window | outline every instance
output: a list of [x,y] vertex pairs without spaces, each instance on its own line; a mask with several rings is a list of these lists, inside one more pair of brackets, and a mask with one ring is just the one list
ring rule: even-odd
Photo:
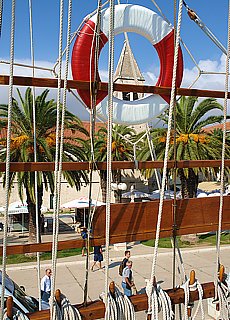
[[130,101],[130,92],[122,92],[123,100]]

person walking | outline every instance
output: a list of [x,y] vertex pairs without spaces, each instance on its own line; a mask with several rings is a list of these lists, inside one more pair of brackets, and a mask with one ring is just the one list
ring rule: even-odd
[[132,261],[129,260],[126,264],[126,266],[123,271],[122,276],[122,287],[124,291],[124,295],[128,296],[128,297],[132,296],[132,291],[131,289],[134,285],[132,273]]
[[125,256],[121,263],[119,267],[119,275],[122,276],[123,271],[126,266],[126,265],[129,260],[131,255],[130,250],[126,250],[125,252]]
[[92,267],[91,266],[91,271],[93,271],[93,269],[97,262],[99,262],[99,269],[102,269],[102,267],[101,263],[103,260],[102,247],[100,246],[94,246],[94,261]]
[[51,293],[51,278],[52,272],[50,268],[49,268],[45,270],[45,274],[41,280],[41,299],[46,302],[49,302],[49,300]]

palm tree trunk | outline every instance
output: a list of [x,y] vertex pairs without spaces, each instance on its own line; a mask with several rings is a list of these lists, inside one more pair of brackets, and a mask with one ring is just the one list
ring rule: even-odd
[[[27,203],[29,215],[29,242],[33,243],[36,242],[36,233],[37,235],[36,228],[36,205],[31,197],[29,190],[26,187]],[[39,242],[41,242],[41,209],[43,194],[43,187],[41,186],[39,187],[38,185],[38,213],[39,233]]]
[[[113,170],[112,172],[113,182],[117,184],[117,186],[120,182],[121,184],[121,171],[119,170]],[[117,189],[119,190],[115,190],[114,193],[115,199],[115,203],[120,203],[121,201],[121,190]]]
[[105,170],[101,170],[100,173],[100,181],[102,193],[102,201],[105,202],[106,202],[106,190],[107,176],[107,172]]

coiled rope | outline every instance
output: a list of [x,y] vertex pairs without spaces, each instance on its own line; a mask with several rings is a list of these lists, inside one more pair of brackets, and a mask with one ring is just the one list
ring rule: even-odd
[[80,314],[78,310],[74,307],[73,307],[68,299],[62,293],[60,297],[61,298],[60,303],[59,305],[56,299],[56,297],[53,301],[52,307],[53,311],[53,315],[52,320],[80,320],[82,319]]
[[[165,189],[167,172],[167,163],[170,143],[170,139],[172,124],[172,117],[173,113],[175,96],[176,88],[176,76],[178,56],[179,46],[180,34],[182,15],[182,10],[183,2],[184,1],[180,0],[179,4],[178,19],[176,38],[175,44],[174,63],[173,69],[172,88],[171,92],[169,112],[168,123],[168,129],[167,133],[166,142],[164,162],[162,182],[162,186],[160,196],[160,200],[158,214],[158,219],[157,223],[155,244],[150,282],[148,288],[148,298],[149,296],[148,302],[149,304],[148,313],[152,315],[152,319],[155,320],[159,310],[158,305],[159,305],[158,300],[154,300],[160,296],[156,293],[160,290],[158,285],[153,286],[155,276],[157,256],[158,252],[158,248],[161,222],[163,207],[164,193]],[[164,319],[171,319],[173,313],[169,312],[169,318],[165,317],[167,316],[164,312]]]
[[217,287],[217,291],[218,299],[220,314],[220,319],[225,320],[229,320],[230,318],[230,309],[229,292],[229,287],[224,284],[223,282],[219,281],[218,280]]
[[[196,319],[197,316],[200,310],[201,313],[201,319],[199,316],[199,320],[204,320],[205,318],[203,303],[203,290],[201,285],[197,279],[194,283],[195,284],[190,285],[190,280],[188,279],[181,287],[184,291],[185,295],[184,312],[184,320],[192,319],[190,320]],[[194,314],[191,318],[188,317],[188,313],[187,310],[189,306],[189,301],[190,291],[195,291],[198,290],[199,299],[198,304],[196,310]]]
[[173,319],[174,315],[172,308],[171,301],[167,293],[157,284],[154,286],[155,290],[152,290],[153,285],[152,284],[149,280],[146,280],[147,283],[146,288],[146,293],[148,297],[148,314],[151,314],[151,319],[156,320],[158,320],[158,314],[162,309],[163,320]]
[[18,309],[14,307],[12,309],[12,313],[13,317],[14,318],[10,319],[7,314],[7,309],[4,310],[4,312],[3,319],[6,320],[29,320],[29,318],[22,312]]
[[6,177],[5,188],[5,202],[4,225],[3,237],[2,270],[2,283],[1,298],[1,302],[0,319],[3,319],[4,305],[5,288],[6,270],[6,261],[7,253],[6,255],[7,244],[7,240],[8,218],[9,196],[10,180],[10,155],[11,133],[12,110],[13,102],[13,77],[14,55],[14,51],[15,29],[15,0],[12,0],[12,4],[11,15],[12,18],[11,23],[10,48],[10,67],[9,82],[8,105],[8,128],[7,132],[6,153],[6,169],[5,173]]
[[[107,295],[107,303],[105,315],[105,320],[135,320],[135,312],[134,307],[132,303],[129,298],[122,293],[121,293],[117,287],[115,287],[114,293],[113,295],[110,291]],[[106,294],[104,293],[100,296],[104,302],[105,304],[105,298]]]
[[222,226],[223,205],[224,193],[224,171],[225,165],[224,161],[225,159],[226,137],[226,128],[227,110],[228,88],[229,63],[230,55],[230,3],[229,1],[228,24],[228,41],[227,48],[225,80],[225,94],[223,112],[224,119],[223,124],[223,135],[222,150],[221,165],[220,194],[219,215],[218,228],[216,246],[216,269],[214,282],[215,286],[215,301],[219,299],[220,301],[220,309],[221,319],[225,320],[229,319],[229,314],[227,301],[227,297],[230,293],[229,289],[222,283],[218,279],[218,275],[220,263],[220,242]]

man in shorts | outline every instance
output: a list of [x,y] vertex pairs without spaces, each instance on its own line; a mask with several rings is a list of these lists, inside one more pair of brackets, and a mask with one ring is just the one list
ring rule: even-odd
[[101,246],[94,246],[94,261],[92,266],[91,269],[93,272],[93,269],[97,262],[99,262],[99,269],[103,269],[102,268],[101,262],[103,261],[103,257],[102,250]]

